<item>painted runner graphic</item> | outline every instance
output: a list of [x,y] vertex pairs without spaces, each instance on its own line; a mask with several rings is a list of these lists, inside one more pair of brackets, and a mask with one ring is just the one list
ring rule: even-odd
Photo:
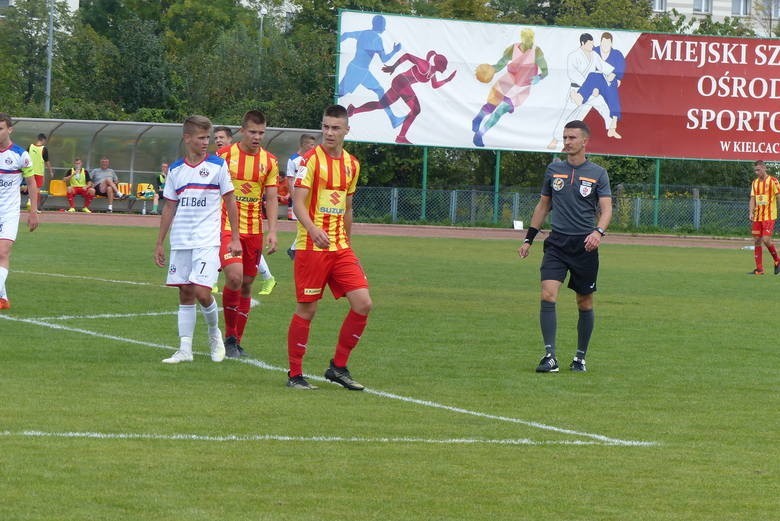
[[424,59],[407,53],[401,56],[394,64],[383,67],[382,71],[393,74],[398,66],[405,62],[411,63],[411,67],[393,78],[390,88],[378,102],[369,102],[355,108],[351,103],[347,109],[349,116],[382,108],[386,109],[400,99],[408,106],[409,112],[404,119],[400,131],[395,140],[396,143],[411,143],[407,137],[408,130],[422,110],[421,104],[412,86],[419,83],[429,83],[433,89],[437,89],[449,82],[455,77],[456,71],[452,71],[446,78],[441,79],[436,73],[443,73],[447,70],[448,62],[447,58],[443,55],[431,50]]

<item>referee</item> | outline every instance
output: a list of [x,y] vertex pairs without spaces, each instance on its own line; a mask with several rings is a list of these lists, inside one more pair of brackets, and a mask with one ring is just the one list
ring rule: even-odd
[[563,152],[568,155],[566,161],[553,161],[547,168],[542,186],[540,199],[534,210],[526,237],[518,252],[521,258],[527,257],[534,239],[551,211],[551,234],[544,242],[544,254],[540,270],[541,286],[540,326],[546,352],[535,371],[543,373],[559,372],[555,344],[557,324],[556,304],[560,287],[569,272],[568,287],[575,291],[579,315],[577,328],[578,344],[575,356],[569,367],[573,371],[586,372],[585,358],[594,325],[593,298],[596,286],[599,265],[598,248],[612,217],[612,208],[610,182],[606,170],[587,159],[585,149],[590,133],[586,124],[578,119],[565,124],[563,138]]

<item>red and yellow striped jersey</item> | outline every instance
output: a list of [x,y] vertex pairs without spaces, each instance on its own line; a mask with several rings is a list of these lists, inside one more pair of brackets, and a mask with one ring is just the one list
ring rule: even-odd
[[750,195],[755,198],[755,207],[753,219],[755,221],[777,220],[777,206],[776,204],[777,196],[780,192],[780,181],[775,177],[767,175],[764,179],[757,178],[752,182]]
[[[333,158],[319,145],[305,154],[296,175],[295,186],[309,189],[306,201],[309,216],[317,227],[323,230],[328,234],[330,241],[329,251],[341,250],[350,247],[344,223],[344,218],[347,208],[347,198],[353,195],[356,190],[360,167],[358,160],[346,151],[342,151],[341,157]],[[297,250],[307,250],[324,251],[312,242],[306,230],[299,221],[297,226],[298,230],[295,244]]]
[[[278,182],[278,162],[274,155],[262,148],[254,155],[245,152],[240,149],[239,144],[235,144],[222,148],[217,152],[226,161],[230,175],[233,184],[239,219],[239,234],[261,234],[263,229],[262,222],[262,203],[265,187],[276,186]],[[222,214],[222,230],[230,230],[230,226],[227,216],[227,211],[223,205]]]

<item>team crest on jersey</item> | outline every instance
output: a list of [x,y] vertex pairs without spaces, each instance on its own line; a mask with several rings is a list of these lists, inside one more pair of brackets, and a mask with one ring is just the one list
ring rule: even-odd
[[5,164],[10,165],[12,164],[12,159],[9,157],[8,156],[5,160]]
[[564,186],[564,182],[561,178],[557,178],[553,180],[552,185],[553,190],[558,191],[560,191]]
[[206,168],[204,167],[199,170],[199,175],[204,178],[209,176],[209,170]]
[[592,183],[588,181],[581,181],[580,190],[579,188],[580,193],[583,197],[587,197],[591,194],[593,190]]
[[169,267],[169,274],[175,274],[177,270],[176,266],[172,264]]

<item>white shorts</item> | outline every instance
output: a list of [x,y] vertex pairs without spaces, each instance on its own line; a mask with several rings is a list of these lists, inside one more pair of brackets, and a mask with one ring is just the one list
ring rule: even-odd
[[211,288],[217,283],[220,265],[219,252],[219,246],[182,250],[171,250],[169,266],[166,284],[170,286],[178,286],[192,284]]
[[0,239],[4,239],[12,241],[12,242],[16,240],[19,226],[20,214],[19,212],[11,212],[13,213],[0,215]]

